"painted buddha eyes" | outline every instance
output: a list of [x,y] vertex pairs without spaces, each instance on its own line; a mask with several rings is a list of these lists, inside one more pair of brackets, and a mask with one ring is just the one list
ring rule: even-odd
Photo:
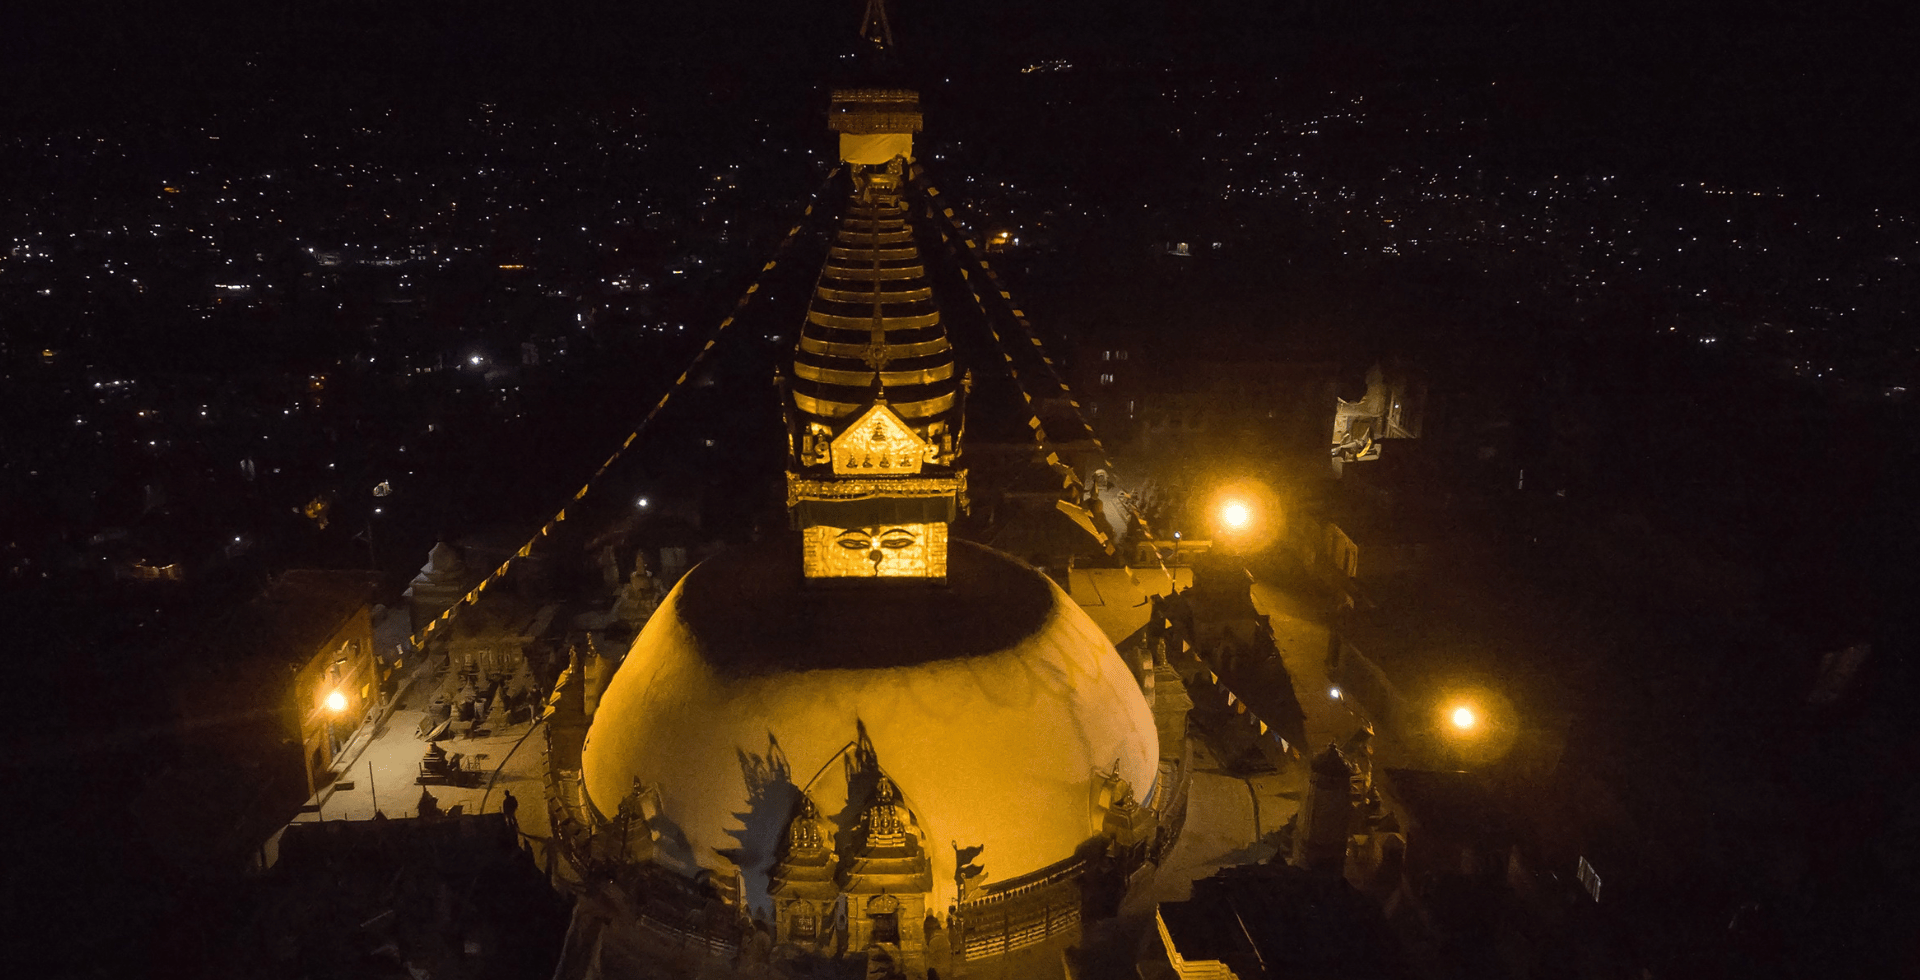
[[837,539],[837,544],[844,549],[851,551],[868,550],[877,547],[892,550],[898,550],[914,546],[918,542],[915,533],[905,528],[891,527],[876,534],[867,529],[850,529],[842,532]]

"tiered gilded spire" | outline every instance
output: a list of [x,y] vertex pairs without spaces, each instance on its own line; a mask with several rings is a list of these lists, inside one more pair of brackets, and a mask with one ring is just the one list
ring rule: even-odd
[[805,575],[815,580],[871,578],[945,580],[948,526],[964,503],[965,475],[958,465],[964,390],[910,221],[906,176],[921,118],[917,94],[907,89],[836,89],[830,115],[853,186],[803,325],[789,382],[789,413],[792,449],[787,496],[794,526],[803,531]]
[[902,166],[897,160],[880,168],[856,170],[852,196],[828,255],[803,328],[793,371],[793,397],[804,421],[832,427],[882,398],[900,418],[922,434],[956,407],[958,382],[953,350],[942,325],[902,196]]

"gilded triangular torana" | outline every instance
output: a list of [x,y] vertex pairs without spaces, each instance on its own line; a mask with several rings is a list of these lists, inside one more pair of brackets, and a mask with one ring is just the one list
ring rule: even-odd
[[833,472],[837,475],[870,476],[908,475],[920,473],[930,446],[884,404],[875,404],[831,442]]

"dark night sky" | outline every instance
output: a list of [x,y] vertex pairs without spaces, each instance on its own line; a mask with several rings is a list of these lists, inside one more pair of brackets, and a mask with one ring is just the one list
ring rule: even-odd
[[[1914,37],[1892,3],[1502,3],[1478,4],[1173,2],[1154,0],[1039,4],[992,2],[896,4],[895,21],[912,58],[928,74],[989,73],[1038,58],[1125,59],[1215,70],[1296,72],[1333,82],[1422,73],[1506,81],[1518,108],[1555,140],[1621,169],[1672,164],[1724,172],[1729,179],[1788,182],[1875,195],[1911,193],[1906,164],[1915,148],[1918,87],[1903,61]],[[539,4],[490,2],[138,3],[127,0],[84,0],[14,9],[0,33],[1,103],[17,122],[36,126],[127,114],[174,113],[278,90],[324,105],[343,100],[517,98],[534,100],[639,102],[668,108],[685,101],[763,100],[816,79],[858,21],[857,1]]]

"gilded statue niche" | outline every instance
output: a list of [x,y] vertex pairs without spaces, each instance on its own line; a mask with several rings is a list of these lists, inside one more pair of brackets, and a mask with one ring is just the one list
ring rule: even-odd
[[886,524],[854,528],[811,526],[803,530],[805,574],[808,578],[906,578],[945,579],[947,571],[948,527],[944,522],[908,524]]

